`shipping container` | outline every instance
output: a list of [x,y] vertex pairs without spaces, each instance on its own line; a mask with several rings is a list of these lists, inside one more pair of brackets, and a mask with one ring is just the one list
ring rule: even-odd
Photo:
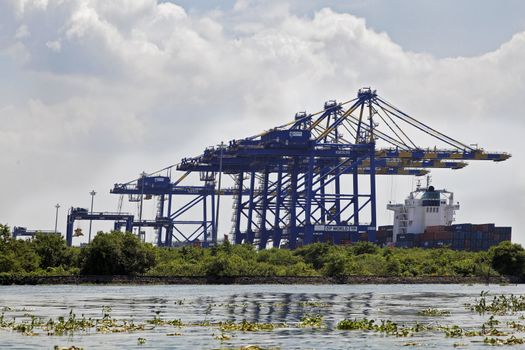
[[137,182],[137,188],[156,189],[165,189],[169,188],[171,184],[170,182],[170,178],[169,177],[161,176],[155,176],[151,177],[143,177],[138,179]]
[[434,235],[434,239],[437,240],[452,240],[453,238],[453,233],[448,231],[441,231],[439,232],[435,232]]
[[464,250],[465,248],[465,241],[463,240],[453,240],[452,245],[452,249],[457,250]]
[[464,240],[465,238],[465,233],[462,231],[454,231],[453,234],[453,239],[456,240]]
[[420,235],[420,239],[424,241],[430,240],[434,240],[434,232],[424,232],[424,233]]
[[483,239],[482,232],[477,231],[475,232],[471,232],[471,239],[477,241],[481,241]]
[[308,146],[310,138],[310,131],[306,130],[273,130],[261,136],[261,141],[266,147],[273,148],[287,147],[290,148],[304,148]]
[[412,234],[409,233],[405,234],[398,234],[397,237],[397,241],[414,241],[417,235],[416,234]]
[[455,231],[457,231],[470,232],[472,229],[472,224],[470,223],[462,223],[464,224],[460,224],[452,225],[452,229]]
[[486,232],[493,231],[495,227],[495,224],[491,223],[492,224],[478,224],[472,225],[472,229],[473,231],[477,231]]
[[512,230],[512,228],[510,227],[495,227],[494,229],[496,233],[505,234],[510,234]]

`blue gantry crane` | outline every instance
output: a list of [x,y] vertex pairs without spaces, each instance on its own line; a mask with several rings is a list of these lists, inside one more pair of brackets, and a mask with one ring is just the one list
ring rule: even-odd
[[114,221],[114,230],[118,230],[124,225],[127,232],[132,232],[134,221],[134,215],[127,213],[103,212],[92,212],[85,208],[75,208],[73,207],[69,209],[67,217],[66,234],[66,241],[68,246],[72,246],[74,237],[83,236],[81,230],[74,230],[74,222],[83,220],[90,221]]
[[[185,158],[179,163],[123,184],[116,184],[110,193],[129,196],[130,201],[139,203],[138,220],[133,220],[132,227],[154,227],[157,231],[157,244],[165,246],[198,242],[204,245],[216,244],[218,236],[218,219],[217,210],[221,195],[231,196],[233,201],[232,230],[232,241],[237,244],[245,243],[257,245],[261,250],[267,246],[292,248],[315,242],[328,242],[339,243],[361,240],[375,241],[376,225],[376,175],[406,175],[421,176],[436,168],[461,169],[471,160],[503,161],[511,157],[508,153],[487,152],[458,141],[411,117],[378,95],[374,89],[362,88],[354,99],[340,103],[334,100],[327,101],[320,112],[309,114],[302,112],[296,114],[292,121],[254,136],[207,148],[197,157]],[[157,214],[153,220],[143,220],[142,207],[144,199],[157,198]],[[430,148],[418,146],[413,137],[414,132],[428,136],[441,145]],[[198,173],[202,186],[182,186],[181,182],[193,173]],[[222,188],[220,181],[222,174],[233,177],[234,187]],[[175,170],[183,173],[173,181],[171,172]]]
[[19,237],[27,237],[34,238],[37,233],[48,234],[60,234],[60,232],[58,232],[51,230],[31,230],[24,227],[18,226],[13,227],[12,236],[15,239]]
[[[356,98],[341,104],[333,100],[325,102],[323,111],[313,114],[297,113],[293,121],[250,138],[231,141],[227,147],[208,148],[198,157],[183,159],[176,169],[181,171],[220,172],[236,176],[236,187],[234,191],[233,239],[235,243],[257,244],[260,249],[270,244],[275,247],[284,245],[290,248],[318,241],[329,241],[337,243],[365,238],[370,241],[375,241],[376,223],[376,175],[384,174],[421,176],[427,174],[431,168],[461,169],[467,165],[466,160],[484,160],[503,161],[511,156],[506,153],[489,153],[462,143],[438,131],[403,112],[379,96],[370,87],[359,90]],[[419,131],[444,144],[446,148],[423,148],[418,146],[409,135],[408,129]],[[248,180],[247,189],[248,195],[244,196],[244,180]]]
[[[214,184],[211,178],[202,178],[204,186],[179,186],[186,174],[172,184],[169,176],[154,175],[148,176],[144,175],[137,179],[123,184],[115,184],[110,193],[129,196],[130,201],[139,202],[139,220],[134,222],[134,226],[139,227],[139,231],[144,227],[154,227],[157,231],[157,246],[172,246],[174,238],[178,242],[186,243],[199,240],[203,242],[216,241],[214,223],[215,225],[215,191]],[[157,198],[157,210],[156,217],[152,220],[142,220],[142,214],[143,202],[145,198],[149,199],[153,197]],[[202,211],[193,219],[185,217],[191,209],[200,206]],[[187,198],[182,205],[175,207],[173,200],[174,196]],[[169,175],[170,169],[165,169]]]

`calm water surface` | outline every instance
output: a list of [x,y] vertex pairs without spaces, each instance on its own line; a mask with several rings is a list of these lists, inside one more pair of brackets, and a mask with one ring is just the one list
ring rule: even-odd
[[[378,320],[392,320],[409,327],[418,323],[448,325],[457,324],[464,328],[478,329],[490,316],[480,316],[466,309],[463,304],[474,302],[482,290],[495,294],[525,294],[525,286],[471,285],[235,285],[139,286],[0,286],[0,305],[7,319],[15,318],[21,322],[26,314],[31,314],[46,319],[67,316],[72,309],[79,318],[83,313],[86,317],[101,318],[103,305],[111,307],[111,317],[143,323],[157,315],[166,320],[180,319],[185,323],[208,321],[213,322],[223,321],[273,323],[286,323],[291,326],[264,332],[231,332],[232,338],[223,342],[215,338],[222,333],[215,327],[189,326],[182,327],[162,326],[149,330],[127,333],[100,334],[94,331],[88,334],[80,332],[70,336],[28,336],[0,328],[0,349],[51,349],[55,346],[78,346],[88,349],[235,349],[252,344],[267,349],[381,349],[406,348],[407,343],[412,343],[410,348],[450,349],[459,344],[469,349],[489,348],[483,342],[483,337],[447,338],[443,332],[433,331],[419,333],[407,338],[360,331],[340,331],[335,329],[336,323],[345,318],[366,318]],[[305,314],[322,314],[325,327],[321,329],[297,328],[297,324]],[[419,317],[416,312],[429,307],[450,311],[450,317]],[[518,320],[519,315],[497,317],[500,321]],[[138,345],[138,337],[146,339],[144,344]],[[504,323],[497,328],[506,329]],[[175,332],[181,335],[166,336]],[[514,333],[523,338],[524,333]]]

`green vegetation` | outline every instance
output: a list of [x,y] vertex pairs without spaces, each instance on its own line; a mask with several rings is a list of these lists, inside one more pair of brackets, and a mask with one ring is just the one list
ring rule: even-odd
[[450,312],[445,310],[441,310],[433,308],[429,308],[427,309],[426,309],[418,311],[417,315],[419,316],[436,317],[442,316],[446,316],[450,315]]
[[475,311],[481,315],[486,313],[490,313],[494,315],[501,315],[514,314],[520,311],[525,311],[525,295],[516,296],[511,294],[510,296],[502,295],[494,296],[492,300],[487,301],[488,291],[482,291],[478,300],[477,298],[475,303],[467,305],[467,306],[471,311]]
[[310,314],[305,314],[301,319],[299,325],[299,327],[304,328],[321,328],[323,323],[323,316],[319,314],[312,315]]
[[380,324],[377,324],[375,320],[369,320],[366,318],[358,320],[358,319],[350,320],[352,319],[345,319],[341,321],[337,324],[336,328],[340,330],[355,330],[370,331],[377,332],[400,337],[405,337],[409,336],[413,332],[417,332],[430,329],[429,327],[417,324],[413,327],[409,328],[409,327],[398,326],[398,324],[389,320],[382,320]]
[[88,275],[122,275],[230,277],[243,276],[271,277],[278,276],[323,276],[339,278],[358,276],[412,277],[429,276],[476,276],[481,277],[501,275],[523,276],[525,269],[525,251],[520,245],[504,242],[486,252],[454,251],[446,248],[432,249],[413,248],[409,249],[391,248],[381,248],[369,242],[359,242],[345,247],[318,243],[301,247],[295,250],[273,249],[258,251],[251,245],[233,245],[227,242],[212,248],[188,246],[176,248],[158,248],[142,242],[133,234],[120,232],[98,233],[91,243],[81,248],[68,247],[61,236],[50,234],[37,234],[33,240],[13,240],[8,227],[0,224],[0,277],[19,276],[54,276],[83,274]]
[[82,274],[101,275],[128,275],[143,274],[150,268],[155,266],[156,256],[154,248],[151,244],[143,244],[137,237],[130,233],[114,232],[109,233],[99,233],[90,244],[83,248],[80,254],[80,269]]
[[492,265],[497,272],[506,275],[513,275],[518,276],[523,275],[525,266],[525,251],[521,245],[517,244],[513,244],[509,241],[505,241],[490,249],[490,254],[492,258]]

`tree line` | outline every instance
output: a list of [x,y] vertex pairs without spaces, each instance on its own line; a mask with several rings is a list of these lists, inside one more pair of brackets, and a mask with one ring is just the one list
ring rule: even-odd
[[380,247],[368,242],[358,242],[351,245],[339,246],[323,243],[312,244],[292,250],[275,248],[257,251],[252,245],[233,245],[227,242],[208,248],[189,246],[173,248],[164,248],[141,242],[134,234],[115,231],[107,233],[99,232],[92,242],[82,247],[68,247],[63,237],[55,234],[37,234],[30,240],[13,239],[8,226],[0,224],[0,276],[20,276],[109,275],[194,276],[215,276],[220,277],[249,276],[329,276],[334,277],[357,276],[398,276],[402,277],[435,276],[467,276],[508,275],[520,277],[525,276],[525,251],[521,245],[508,242],[503,242],[487,251],[478,252],[456,251],[446,248],[429,249]]

